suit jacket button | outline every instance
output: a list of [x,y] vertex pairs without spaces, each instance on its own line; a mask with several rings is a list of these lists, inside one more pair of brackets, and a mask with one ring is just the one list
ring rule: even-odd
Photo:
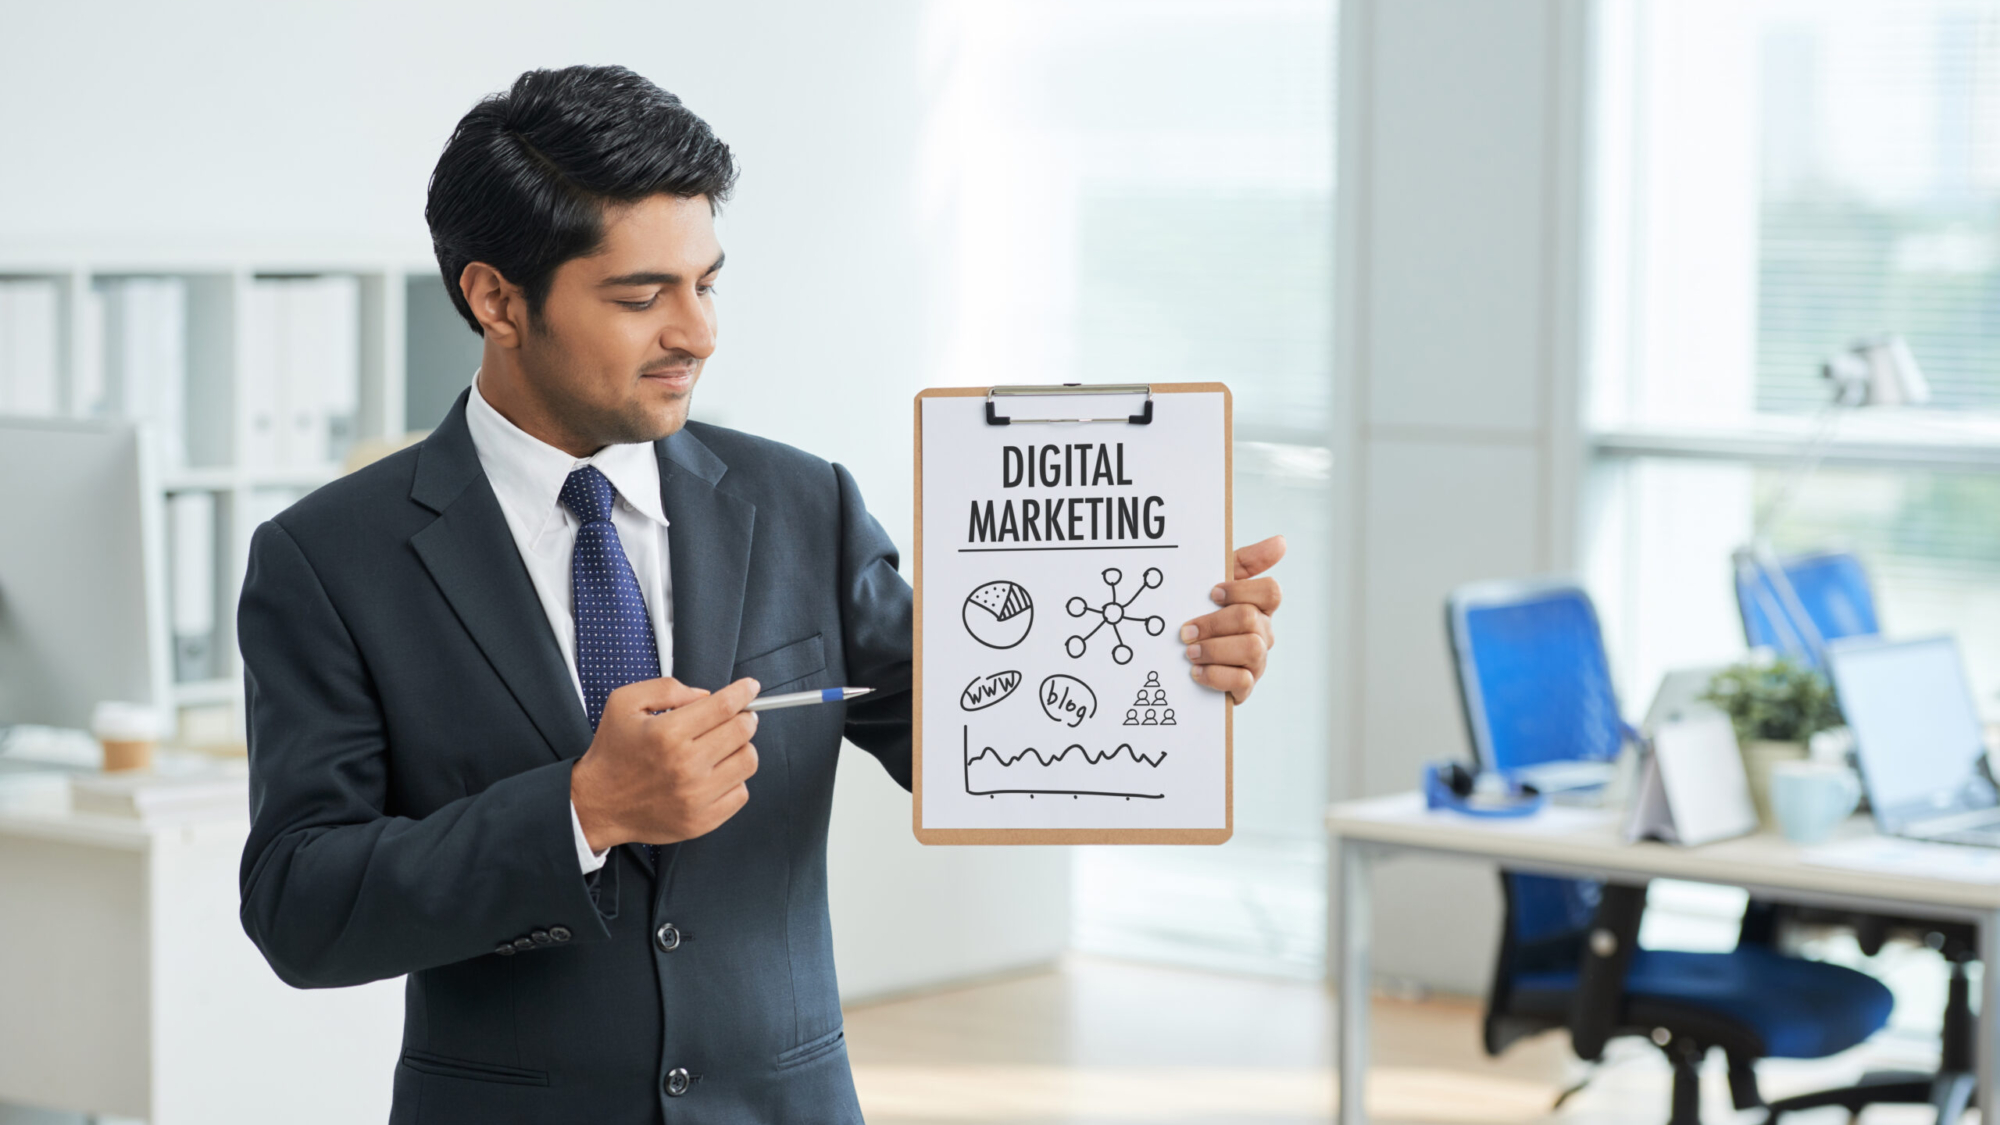
[[531,938],[525,937],[515,939],[512,943],[512,947],[516,952],[530,950],[535,944]]
[[549,936],[556,942],[565,942],[571,939],[573,933],[567,928],[559,925],[550,927],[548,931]]
[[497,955],[506,956],[510,956],[514,954],[515,950],[511,942],[502,942],[496,947],[494,951]]
[[683,937],[675,925],[671,923],[664,923],[656,929],[655,938],[656,946],[663,952],[670,952],[677,948]]
[[685,1068],[677,1067],[668,1072],[664,1084],[665,1093],[670,1097],[678,1097],[687,1093],[690,1086],[690,1074]]
[[535,930],[530,936],[533,943],[537,945],[544,945],[551,944],[554,940],[550,931],[544,930]]

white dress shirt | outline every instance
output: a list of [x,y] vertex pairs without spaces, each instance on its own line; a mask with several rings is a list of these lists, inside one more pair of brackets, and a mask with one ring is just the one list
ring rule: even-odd
[[[618,492],[611,519],[636,578],[654,632],[662,675],[672,675],[671,576],[668,561],[668,523],[662,506],[659,470],[654,446],[649,443],[610,445],[581,460],[528,434],[499,413],[481,394],[476,375],[467,403],[466,420],[480,463],[491,485],[582,702],[583,692],[578,669],[571,565],[579,522],[558,500],[569,473],[585,465],[595,466]],[[572,820],[580,866],[586,874],[603,866],[605,854],[590,850],[573,805]]]

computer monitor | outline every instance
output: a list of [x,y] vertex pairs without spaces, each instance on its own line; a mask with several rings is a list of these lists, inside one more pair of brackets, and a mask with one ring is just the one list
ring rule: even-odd
[[1854,738],[1864,783],[1879,826],[1885,832],[1899,832],[1913,822],[1955,812],[1990,808],[2000,801],[1980,764],[1985,754],[1983,731],[1955,641],[1946,636],[1897,643],[1859,637],[1829,644],[1829,664],[1841,707]]
[[87,727],[95,703],[112,699],[164,707],[169,703],[169,669],[161,499],[153,478],[146,434],[132,423],[0,417],[0,725],[27,723],[66,727]]

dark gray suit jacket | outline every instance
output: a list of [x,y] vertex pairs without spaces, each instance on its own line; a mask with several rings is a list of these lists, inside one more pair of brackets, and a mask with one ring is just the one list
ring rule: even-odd
[[752,675],[769,691],[853,684],[879,689],[863,702],[768,712],[756,737],[761,764],[746,808],[712,834],[661,850],[657,872],[637,847],[620,847],[594,877],[579,873],[568,801],[570,768],[593,734],[466,427],[464,396],[427,441],[314,492],[256,532],[239,614],[250,729],[253,823],[241,870],[242,924],[282,979],[298,987],[337,987],[408,974],[403,1054],[395,1075],[394,1123],[859,1122],[842,1035],[826,897],[825,850],[835,762],[843,735],[874,754],[906,789],[910,783],[911,595],[891,544],[844,469],[771,441],[696,423],[657,444],[670,541],[674,676],[707,690]]

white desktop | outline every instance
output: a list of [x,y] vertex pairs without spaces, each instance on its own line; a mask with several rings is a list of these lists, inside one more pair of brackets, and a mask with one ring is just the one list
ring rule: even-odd
[[[0,780],[36,799],[0,805],[0,931],[0,1117],[8,1105],[146,1120],[151,1125],[333,1125],[386,1118],[401,1034],[402,981],[393,980],[347,989],[301,992],[281,984],[240,927],[237,871],[248,828],[248,791],[241,761],[230,767],[166,751],[155,767],[162,786],[188,770],[206,773],[208,789],[237,792],[170,817],[82,814],[70,802],[70,777],[96,775],[95,744],[80,732],[97,703],[117,699],[166,711],[171,704],[160,499],[144,429],[126,423],[0,418],[0,734]],[[55,785],[21,786],[23,776]]]
[[147,432],[129,422],[0,417],[0,725],[30,723],[72,728],[86,726],[96,703],[112,699],[164,708],[168,703],[169,666],[161,511]]

